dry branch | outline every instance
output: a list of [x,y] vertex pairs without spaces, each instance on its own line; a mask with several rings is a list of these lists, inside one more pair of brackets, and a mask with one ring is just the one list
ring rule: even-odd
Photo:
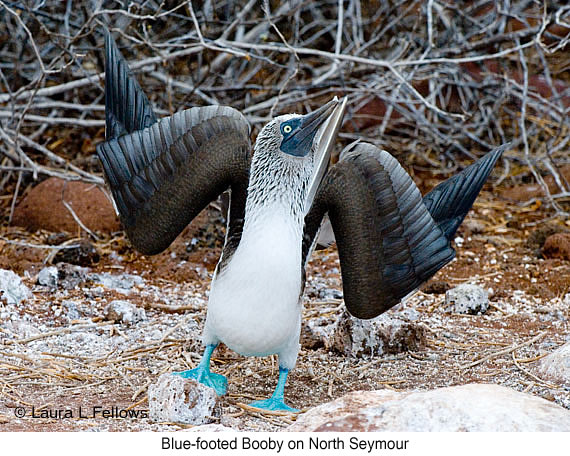
[[[0,0],[0,32],[15,39],[0,42],[0,127],[3,132],[0,144],[2,187],[18,195],[15,190],[44,175],[102,183],[98,169],[88,170],[74,161],[82,153],[72,140],[60,151],[50,151],[45,146],[59,135],[101,137],[104,123],[102,28],[107,27],[114,35],[160,115],[195,105],[226,104],[242,110],[257,130],[274,114],[313,109],[334,95],[349,94],[350,108],[340,141],[346,144],[360,137],[389,150],[415,166],[438,166],[444,174],[461,167],[463,155],[473,159],[497,145],[511,141],[512,147],[505,157],[501,182],[537,181],[544,189],[544,200],[558,216],[568,217],[570,187],[559,169],[568,163],[570,81],[563,74],[569,63],[570,10],[562,0],[543,4],[516,0],[505,4],[470,1],[459,7],[455,2],[406,0],[365,3],[356,0],[332,2],[283,2],[271,11],[268,2],[242,1],[199,4],[188,0],[166,7],[150,2],[131,2],[123,8],[114,2],[74,2],[74,7],[52,0],[40,2]],[[548,188],[544,177],[551,174],[556,188]]]

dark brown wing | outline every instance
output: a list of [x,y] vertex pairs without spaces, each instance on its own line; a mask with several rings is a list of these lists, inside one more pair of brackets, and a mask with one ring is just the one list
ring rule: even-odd
[[232,198],[230,213],[230,237],[238,230],[241,237],[241,226],[244,214],[251,150],[248,123],[238,111],[228,107],[210,106],[189,109],[163,119],[142,130],[115,138],[98,145],[97,150],[127,235],[136,249],[146,254],[155,254],[164,250],[196,215],[222,192],[231,186]]
[[[408,174],[391,155],[369,144],[360,143],[342,156],[340,161],[330,169],[324,179],[310,212],[306,215],[303,250],[304,258],[308,255],[324,214],[328,212],[334,232],[339,253],[345,302],[350,313],[359,318],[373,318],[396,304],[432,276],[456,255],[443,228],[435,221],[422,199],[420,192]],[[476,180],[480,185],[463,189],[474,194],[471,203],[479,192],[492,167],[475,166],[465,173],[485,174]],[[441,201],[439,217],[445,218],[444,213],[455,211],[445,201]],[[466,213],[471,206],[462,208]]]
[[251,146],[249,135],[249,125],[241,113],[229,107],[220,106],[196,107],[178,113],[170,117],[157,120],[148,100],[132,75],[111,36],[106,34],[106,141],[96,147],[122,221],[128,236],[135,248],[146,254],[155,254],[165,249],[194,217],[210,202],[226,189],[231,188],[231,201],[227,240],[224,252],[224,261],[228,260],[232,250],[241,238],[249,173]]

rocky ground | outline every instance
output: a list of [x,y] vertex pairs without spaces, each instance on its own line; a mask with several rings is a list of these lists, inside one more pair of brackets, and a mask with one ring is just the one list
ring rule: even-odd
[[[136,254],[122,235],[104,198],[93,194],[94,188],[66,188],[75,213],[98,238],[88,237],[65,208],[52,204],[63,192],[59,182],[44,183],[41,191],[29,190],[14,214],[19,226],[2,224],[0,243],[0,429],[13,431],[102,430],[178,430],[192,426],[171,422],[153,422],[148,416],[148,389],[161,374],[195,367],[201,356],[200,336],[205,317],[209,282],[223,242],[224,228],[219,211],[212,207],[205,211],[166,252],[152,258]],[[486,188],[456,236],[457,257],[415,295],[370,325],[361,325],[345,315],[338,258],[335,247],[315,252],[309,267],[304,302],[304,325],[298,365],[289,378],[286,394],[289,404],[305,411],[355,391],[411,392],[472,383],[489,383],[528,393],[570,410],[570,382],[542,365],[543,359],[570,340],[570,222],[554,218],[534,199],[538,190],[522,185],[512,188]],[[229,389],[206,421],[239,430],[285,430],[298,418],[293,415],[268,415],[253,411],[242,405],[271,394],[277,378],[277,358],[245,358],[221,346],[213,356],[213,370],[228,377]],[[446,297],[446,292],[463,284],[475,284],[482,290],[484,307],[462,306]],[[414,176],[423,189],[433,184],[431,177]],[[98,212],[88,221],[85,214],[94,215],[93,200]],[[2,199],[5,211],[10,198]]]

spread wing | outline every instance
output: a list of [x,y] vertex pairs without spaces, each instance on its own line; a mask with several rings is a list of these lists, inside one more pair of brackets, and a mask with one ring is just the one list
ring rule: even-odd
[[97,146],[97,152],[127,235],[135,248],[145,254],[155,254],[164,250],[196,215],[227,188],[232,189],[226,248],[236,247],[241,237],[249,172],[251,149],[248,123],[242,114],[233,108],[222,106],[195,107],[156,121],[149,103],[109,35],[106,40],[106,98],[107,140]]
[[361,143],[341,155],[341,160],[331,168],[323,180],[311,209],[305,219],[303,254],[306,260],[324,215],[328,213],[336,239],[340,260],[345,302],[350,313],[359,318],[373,318],[396,304],[432,276],[456,256],[450,240],[475,199],[503,149],[491,152],[456,176],[438,186],[423,199],[416,185],[393,156],[369,144]]

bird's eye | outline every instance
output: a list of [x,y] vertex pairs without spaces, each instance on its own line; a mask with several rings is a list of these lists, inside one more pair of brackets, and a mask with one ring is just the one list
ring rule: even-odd
[[285,125],[283,129],[284,133],[290,133],[292,131],[292,127],[289,125]]

